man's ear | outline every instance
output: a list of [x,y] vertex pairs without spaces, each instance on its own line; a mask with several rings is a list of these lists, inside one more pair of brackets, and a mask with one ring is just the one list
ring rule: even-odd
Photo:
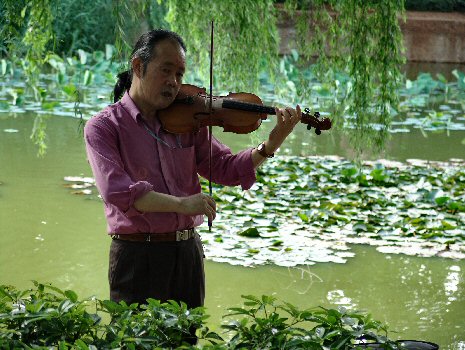
[[136,57],[131,60],[132,69],[133,72],[140,80],[143,75],[143,65],[142,60],[138,57]]

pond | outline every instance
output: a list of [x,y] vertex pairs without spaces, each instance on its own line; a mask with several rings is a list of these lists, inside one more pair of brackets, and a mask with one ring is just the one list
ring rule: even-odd
[[[82,297],[93,295],[103,299],[108,297],[107,272],[109,241],[101,202],[89,196],[71,195],[64,178],[68,176],[88,177],[92,175],[86,160],[84,147],[76,119],[44,113],[47,120],[48,149],[45,158],[37,158],[37,149],[29,139],[35,114],[28,112],[16,113],[11,111],[0,116],[0,284],[13,284],[19,288],[31,287],[31,280],[52,283],[63,289],[73,289]],[[211,315],[210,322],[213,328],[218,327],[227,308],[241,305],[241,294],[272,295],[301,307],[326,306],[343,306],[369,312],[377,319],[388,324],[393,338],[404,339],[419,339],[438,343],[442,349],[465,349],[465,260],[435,257],[422,257],[380,253],[374,246],[349,244],[351,253],[344,263],[324,262],[287,267],[265,264],[251,268],[212,261],[207,255],[206,267],[207,279],[207,313]],[[380,157],[403,162],[412,158],[446,161],[452,158],[465,158],[465,130],[457,130],[427,132],[414,128],[408,132],[393,133],[385,151]],[[281,154],[298,156],[335,155],[352,158],[347,137],[335,131],[316,136],[300,125],[293,136],[282,148]],[[272,125],[269,121],[253,136],[230,135],[215,131],[217,136],[235,151],[258,144]],[[203,227],[202,234],[203,240],[212,240],[216,230],[215,224],[211,235]],[[463,109],[456,119],[460,122],[464,118]]]

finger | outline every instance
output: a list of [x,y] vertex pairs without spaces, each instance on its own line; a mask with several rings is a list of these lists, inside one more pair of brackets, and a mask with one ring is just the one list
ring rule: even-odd
[[296,110],[299,120],[302,118],[302,111],[300,105],[297,105],[296,108]]
[[210,222],[214,220],[216,216],[216,212],[213,208],[208,205],[206,205],[205,210],[205,216],[206,214]]
[[302,113],[299,105],[297,105],[295,109],[290,107],[288,109],[289,112],[293,118],[301,118]]
[[207,210],[206,209],[205,214],[207,217],[209,222],[212,222],[213,221],[213,217],[211,213]]
[[205,195],[204,198],[205,202],[210,206],[216,210],[216,203],[212,197],[210,196]]
[[210,196],[206,195],[203,195],[203,199],[205,208],[211,208],[211,210],[215,212],[216,210],[216,203],[214,199]]
[[214,214],[216,214],[216,204],[214,201],[211,203],[206,203],[207,209]]
[[276,123],[278,125],[280,124],[282,120],[281,113],[280,109],[276,107],[275,107]]
[[213,208],[212,210],[212,218],[211,219],[212,221],[215,220],[216,216],[216,212]]
[[281,119],[282,123],[287,124],[291,121],[291,114],[288,110],[287,108],[282,108],[281,110],[280,108]]
[[288,110],[291,115],[291,116],[290,120],[293,126],[294,126],[299,123],[302,117],[302,113],[299,104],[298,106],[297,104],[296,109],[290,108]]
[[287,113],[287,115],[288,113],[290,117],[294,117],[298,115],[297,114],[295,110],[295,109],[291,108],[293,107],[286,107],[286,109],[285,109]]
[[284,109],[275,107],[275,109],[277,120],[277,124],[281,124],[285,121],[284,116]]

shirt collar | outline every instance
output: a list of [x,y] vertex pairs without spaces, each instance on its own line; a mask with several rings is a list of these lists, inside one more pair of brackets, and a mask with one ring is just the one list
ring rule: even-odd
[[[134,120],[137,124],[139,120],[145,124],[147,124],[143,121],[141,113],[138,107],[130,96],[128,91],[126,91],[120,101],[121,105],[129,114]],[[158,134],[160,130],[161,126],[160,122],[159,122],[158,118],[156,118],[155,125],[152,126],[156,129],[154,131]]]
[[130,96],[128,91],[127,90],[121,99],[120,102],[122,106],[130,115],[137,123],[138,118],[141,117],[141,113],[139,109],[133,100]]

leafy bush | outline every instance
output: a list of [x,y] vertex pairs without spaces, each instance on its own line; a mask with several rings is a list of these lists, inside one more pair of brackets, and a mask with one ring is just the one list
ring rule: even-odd
[[[246,317],[238,321],[234,321],[222,327],[235,333],[229,344],[234,349],[322,349],[326,348],[335,349],[346,349],[355,348],[355,341],[374,341],[384,344],[384,349],[397,349],[397,345],[384,335],[377,335],[378,331],[387,333],[386,328],[380,322],[372,320],[370,316],[350,312],[341,306],[340,310],[320,308],[305,310],[300,310],[290,303],[277,304],[274,297],[264,296],[260,299],[253,296],[242,296],[246,300],[244,308],[231,308],[229,316],[238,315]],[[282,316],[279,312],[285,312],[287,316]]]
[[197,308],[188,310],[185,303],[178,303],[171,301],[165,303],[152,299],[148,299],[146,305],[127,305],[123,302],[117,303],[108,300],[100,301],[101,308],[100,311],[109,313],[111,317],[111,323],[103,326],[103,337],[96,343],[100,343],[98,348],[126,348],[153,349],[154,347],[167,348],[177,348],[181,346],[185,340],[193,338],[191,332],[197,329],[201,329],[203,339],[222,340],[216,333],[209,332],[208,328],[204,327],[203,321],[209,316],[204,315],[204,308]]
[[19,291],[12,287],[0,286],[0,349],[24,348],[31,345],[41,346],[52,346],[63,342],[71,344],[79,340],[89,342],[97,338],[97,326],[100,321],[100,315],[88,313],[86,309],[86,300],[79,301],[75,291],[61,291],[60,289],[35,282],[35,289]]
[[[96,0],[92,1],[80,0],[63,0],[57,1],[51,0],[50,9],[53,20],[52,24],[53,36],[44,38],[48,42],[47,49],[61,56],[71,56],[79,49],[87,51],[104,50],[106,44],[114,44],[119,30],[123,31],[132,40],[134,35],[138,36],[140,29],[146,30],[153,27],[170,27],[164,18],[166,11],[164,3],[160,4],[156,1],[148,2],[143,13],[138,13],[135,20],[132,12],[136,6],[123,8],[118,15],[115,11],[117,2],[110,0]],[[6,55],[13,40],[20,47],[25,34],[30,25],[32,1],[20,0],[0,0],[0,56]],[[119,25],[117,16],[124,17]]]
[[53,27],[55,35],[52,51],[60,54],[71,55],[78,49],[82,49],[87,51],[100,50],[104,50],[106,44],[115,42],[115,21],[112,10],[112,0],[97,0],[93,1],[79,0],[62,0],[53,5],[54,15]]
[[[186,341],[191,335],[192,330],[197,330],[197,335],[205,344],[200,348],[213,350],[244,349],[314,349],[332,348],[345,349],[355,348],[358,342],[376,341],[384,344],[384,349],[398,349],[398,345],[388,339],[386,327],[368,315],[348,311],[342,307],[338,310],[321,308],[301,310],[288,303],[277,303],[275,298],[268,296],[257,297],[244,295],[244,308],[231,308],[227,317],[243,317],[222,326],[231,338],[228,342],[215,332],[211,332],[205,324],[207,317],[204,308],[187,309],[185,304],[172,301],[164,303],[151,299],[144,305],[117,303],[107,300],[87,299],[79,301],[76,293],[70,290],[63,291],[53,286],[34,282],[35,288],[22,291],[10,286],[0,286],[0,349],[35,348],[84,349],[198,349],[198,346],[189,345]],[[110,320],[106,324],[101,320]]]

